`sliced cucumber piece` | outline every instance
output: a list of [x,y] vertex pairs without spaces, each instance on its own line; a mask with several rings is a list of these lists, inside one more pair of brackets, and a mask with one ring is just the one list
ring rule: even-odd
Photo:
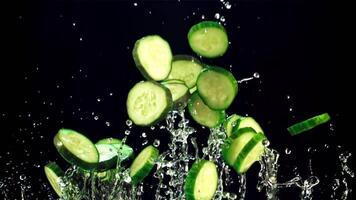
[[224,127],[228,138],[231,134],[233,129],[237,124],[238,119],[239,119],[242,117],[236,114],[234,114],[230,116],[224,121]]
[[173,58],[171,71],[167,79],[176,79],[184,81],[184,82],[189,88],[193,88],[196,84],[197,79],[199,74],[203,68],[203,66],[198,59],[195,58],[191,56],[185,55],[175,55]]
[[132,184],[136,185],[138,183],[142,181],[150,172],[154,166],[155,162],[159,155],[159,150],[154,147],[150,145],[143,149],[134,160],[131,166],[130,167],[130,175],[132,180]]
[[129,117],[136,125],[143,126],[149,126],[159,121],[164,118],[171,109],[173,104],[172,101],[172,96],[169,90],[165,87],[158,83],[151,81],[144,81],[136,84],[130,91],[128,95],[126,104],[127,110]]
[[118,155],[118,159],[119,159],[122,161],[132,158],[133,154],[134,154],[133,149],[129,146],[125,144],[122,144],[122,143],[120,139],[112,138],[107,138],[99,140],[96,144],[109,144],[115,147]]
[[174,105],[175,108],[184,108],[187,104],[187,102],[190,96],[189,90],[188,88],[183,81],[177,80],[167,80],[162,82],[161,83],[161,84],[167,87],[170,91],[172,95],[172,98]]
[[158,35],[148,35],[136,41],[133,51],[133,58],[135,63],[137,67],[145,78],[149,80],[154,80],[158,81],[163,80],[168,77],[171,70],[172,54],[171,49],[168,43],[163,38]]
[[222,25],[217,22],[211,21],[203,21],[191,27],[188,33],[188,41],[190,46],[194,52],[200,55],[208,58],[212,58],[216,57],[221,56],[225,53],[228,47],[228,36],[225,29]]
[[231,137],[227,139],[223,147],[222,152],[223,157],[227,164],[231,165],[229,166],[234,166],[234,162],[235,163],[238,156],[243,149],[245,145],[249,143],[249,142],[256,134],[256,133],[253,129],[249,128],[250,129],[245,129],[240,132],[239,137],[238,135],[235,139]]
[[218,110],[225,110],[230,106],[234,99],[238,91],[238,84],[236,80],[231,72],[220,67],[213,67],[211,66],[204,69],[200,74],[197,81],[197,89],[199,93],[205,104],[209,106],[211,109]]
[[325,113],[318,115],[303,121],[293,125],[289,127],[288,128],[289,133],[293,136],[309,130],[312,129],[317,126],[325,123],[329,121],[330,120],[330,116],[328,113]]
[[109,169],[116,165],[118,157],[118,153],[116,148],[112,145],[108,144],[95,144],[96,147],[99,153],[99,161],[97,169],[99,171],[104,171]]
[[189,89],[190,94],[193,94],[197,89],[197,87],[195,85],[194,87]]
[[195,121],[200,124],[207,127],[211,128],[215,127],[219,125],[224,121],[225,117],[225,111],[223,110],[213,110],[208,107],[202,100],[199,95],[198,92],[194,92],[191,97],[188,103],[188,109],[190,114]]
[[263,142],[266,138],[264,134],[260,133],[258,133],[254,135],[254,136],[243,148],[238,155],[238,156],[234,165],[234,169],[239,173],[244,173],[250,168],[252,164],[260,159],[264,152],[265,146],[264,148]]
[[76,165],[81,168],[85,170],[90,170],[94,169],[98,166],[99,158],[99,154],[95,146],[88,138],[81,134],[73,130],[67,129],[60,129],[54,138],[54,144],[57,150],[62,157],[71,164]]
[[51,162],[44,166],[44,168],[45,174],[50,184],[58,196],[60,197],[63,195],[62,192],[62,188],[60,183],[62,178],[60,177],[64,176],[64,173],[60,167],[54,162]]
[[236,132],[240,129],[249,127],[254,129],[257,133],[262,132],[260,133],[264,133],[264,132],[259,124],[251,117],[241,117],[238,121],[236,126],[233,128],[232,132]]
[[187,175],[184,187],[186,199],[189,200],[210,200],[214,197],[218,184],[218,174],[216,166],[213,162],[205,160],[199,160],[193,164]]

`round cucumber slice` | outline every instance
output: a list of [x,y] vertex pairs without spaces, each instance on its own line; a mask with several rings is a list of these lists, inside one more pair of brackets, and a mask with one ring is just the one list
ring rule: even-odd
[[228,36],[225,29],[222,25],[217,22],[211,21],[203,21],[191,27],[188,33],[188,41],[190,46],[194,52],[202,56],[209,58],[214,58],[223,55],[226,51],[228,47]]
[[150,145],[143,149],[134,160],[131,166],[130,167],[130,175],[132,180],[132,184],[136,185],[138,183],[142,181],[150,172],[153,168],[155,164],[155,162],[159,155],[159,150],[154,147]]
[[218,184],[218,174],[216,166],[213,162],[205,160],[199,160],[193,164],[187,175],[184,187],[186,199],[189,200],[210,200],[214,197]]
[[289,127],[288,128],[289,133],[293,136],[309,130],[317,126],[325,123],[329,121],[330,120],[330,116],[328,113],[324,113],[320,115],[318,115],[313,117],[298,123],[293,125]]
[[204,69],[200,74],[197,81],[197,89],[201,98],[203,99],[204,103],[212,109],[217,110],[225,110],[230,106],[234,99],[238,91],[238,84],[231,72],[220,67],[213,67],[211,66]]
[[151,81],[144,81],[136,84],[130,91],[128,95],[126,104],[127,110],[129,117],[136,125],[143,126],[148,126],[152,125],[161,120],[165,118],[167,114],[171,109],[173,104],[172,101],[172,96],[168,88],[165,87],[158,83]]
[[62,157],[68,162],[81,168],[85,170],[90,170],[95,169],[98,165],[99,159],[99,155],[98,151],[95,146],[88,138],[81,134],[73,130],[67,129],[60,129],[54,138],[54,144],[57,150]]
[[60,167],[54,162],[51,162],[44,166],[44,168],[45,174],[50,184],[58,196],[60,197],[63,195],[62,192],[62,188],[60,182],[62,181],[61,178],[63,175],[64,177],[64,173]]
[[204,126],[211,128],[215,127],[219,125],[224,121],[225,117],[225,111],[223,110],[213,110],[208,107],[202,100],[199,95],[198,92],[194,92],[191,97],[188,103],[188,110],[193,119],[198,123]]

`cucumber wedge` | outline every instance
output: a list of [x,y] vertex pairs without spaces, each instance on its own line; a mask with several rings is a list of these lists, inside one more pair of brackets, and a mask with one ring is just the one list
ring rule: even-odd
[[239,119],[242,117],[236,114],[234,114],[230,116],[224,121],[224,125],[223,123],[227,136],[228,137],[230,137],[231,134],[233,129],[237,124],[238,119]]
[[164,119],[167,114],[171,109],[173,104],[172,101],[172,96],[168,88],[165,87],[158,83],[151,81],[144,81],[136,84],[130,91],[128,95],[126,105],[129,118],[137,125],[142,126],[148,126],[152,125],[161,120]]
[[324,113],[320,115],[318,115],[313,117],[298,123],[293,125],[289,127],[288,128],[289,133],[293,136],[309,130],[317,126],[325,123],[329,121],[330,120],[330,116],[328,113]]
[[118,153],[116,148],[113,146],[109,144],[95,144],[96,147],[99,153],[99,161],[97,169],[97,171],[104,171],[109,169],[116,165],[118,157]]
[[54,138],[54,144],[57,150],[62,157],[68,162],[81,168],[85,170],[90,170],[95,169],[98,165],[99,159],[99,155],[98,151],[95,146],[88,138],[81,134],[73,130],[67,129],[60,129]]
[[104,138],[106,139],[102,139],[97,142],[96,145],[99,144],[109,144],[115,147],[117,152],[118,158],[119,159],[122,161],[128,160],[128,159],[132,158],[134,153],[132,148],[124,143],[123,145],[120,139],[112,138]]
[[163,80],[168,77],[171,70],[172,54],[169,44],[161,37],[158,35],[150,35],[142,38],[136,41],[133,51],[133,58],[136,65],[139,70],[144,77],[148,80],[153,80],[158,81]]
[[191,27],[188,33],[188,40],[189,44],[193,51],[199,55],[209,58],[214,58],[223,55],[226,51],[228,47],[228,36],[225,29],[222,25],[217,22],[211,21],[203,21]]
[[220,67],[215,67],[209,66],[202,71],[199,76],[197,82],[197,89],[201,98],[203,99],[204,103],[212,109],[217,110],[225,110],[230,106],[234,99],[238,91],[238,84],[235,78],[231,72]]
[[237,121],[236,125],[232,130],[232,132],[236,132],[240,129],[249,127],[254,129],[257,133],[264,133],[264,132],[259,124],[251,117],[242,117]]
[[188,103],[188,110],[193,119],[198,123],[204,126],[211,128],[215,127],[219,125],[224,122],[225,116],[225,111],[223,110],[213,110],[208,107],[202,100],[199,95],[198,92],[194,92],[191,97]]
[[189,90],[188,88],[183,81],[179,80],[167,80],[162,82],[161,83],[161,84],[168,88],[170,91],[172,95],[172,97],[173,103],[175,108],[184,108],[187,104],[187,102],[190,96]]
[[61,177],[64,176],[64,172],[62,170],[55,162],[51,162],[44,166],[44,168],[45,174],[50,184],[58,196],[60,197],[63,195],[62,192],[62,188],[60,184],[61,180]]
[[265,146],[264,148],[263,142],[266,138],[264,134],[260,133],[257,133],[243,148],[238,155],[238,156],[234,165],[234,169],[235,169],[237,173],[244,173],[250,168],[252,164],[259,160],[264,152]]
[[200,160],[195,162],[192,167],[189,171],[184,185],[185,195],[187,200],[210,200],[214,197],[218,184],[218,174],[216,166],[213,162],[204,160]]
[[203,68],[203,66],[198,59],[195,58],[191,56],[185,55],[175,55],[173,58],[171,71],[167,79],[169,80],[174,79],[182,80],[190,89],[194,87],[196,84],[197,79],[199,74]]
[[155,162],[159,155],[159,150],[154,147],[150,145],[143,149],[134,160],[131,166],[130,167],[130,175],[132,180],[132,184],[136,185],[137,184],[143,180],[150,172],[153,168],[155,164]]

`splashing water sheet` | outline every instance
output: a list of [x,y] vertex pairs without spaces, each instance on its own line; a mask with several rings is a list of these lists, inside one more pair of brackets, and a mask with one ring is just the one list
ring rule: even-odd
[[[289,2],[213,0],[201,1],[174,0],[170,1],[59,1],[27,3],[19,7],[11,17],[17,27],[13,46],[17,49],[11,67],[2,67],[0,73],[4,77],[0,85],[3,95],[0,104],[1,143],[0,160],[0,199],[9,200],[55,199],[64,200],[149,200],[185,200],[185,180],[194,161],[204,159],[214,162],[218,172],[218,184],[213,200],[247,200],[251,199],[282,200],[287,199],[294,200],[354,200],[353,184],[354,180],[354,155],[349,137],[350,129],[345,112],[345,102],[338,101],[350,98],[340,90],[330,88],[344,88],[346,84],[335,65],[338,56],[330,53],[329,49],[340,49],[333,46],[335,42],[327,42],[331,47],[325,49],[323,37],[333,40],[335,32],[319,21],[334,17],[327,2],[293,3]],[[194,56],[204,63],[222,66],[238,78],[239,92],[234,102],[225,112],[229,115],[233,113],[258,119],[268,139],[263,141],[264,151],[261,157],[246,173],[239,174],[223,160],[222,149],[227,137],[223,124],[213,128],[199,126],[184,109],[172,109],[166,117],[157,124],[143,128],[135,126],[126,113],[126,99],[129,89],[137,82],[143,79],[137,72],[131,59],[135,40],[149,34],[160,34],[169,42],[174,54],[185,54]],[[150,174],[139,184],[133,186],[129,166],[132,161],[118,161],[112,169],[104,172],[86,171],[77,166],[66,163],[57,153],[52,141],[57,130],[64,127],[78,129],[94,141],[107,137],[120,138],[123,143],[133,147],[135,157],[144,146],[152,145],[161,151]],[[229,37],[227,54],[218,58],[207,58],[194,54],[188,45],[187,36],[189,27],[203,20],[216,21],[225,27]],[[324,125],[297,136],[289,136],[287,127],[316,113],[330,112],[331,121]],[[65,172],[59,183],[63,195],[58,197],[46,178],[43,168],[50,161],[55,161]]]

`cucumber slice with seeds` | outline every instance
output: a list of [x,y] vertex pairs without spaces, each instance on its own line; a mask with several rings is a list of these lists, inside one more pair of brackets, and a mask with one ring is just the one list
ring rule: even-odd
[[99,154],[95,146],[88,138],[81,134],[73,130],[67,129],[60,129],[56,135],[54,139],[54,144],[57,150],[62,157],[71,164],[76,165],[81,168],[85,170],[90,170],[94,169],[98,166],[99,158]]
[[171,71],[167,79],[169,80],[174,79],[182,80],[190,89],[194,87],[196,84],[197,79],[199,74],[203,68],[203,66],[198,59],[195,58],[191,56],[185,55],[175,55],[173,58]]
[[224,121],[225,117],[225,111],[223,110],[219,111],[210,109],[202,100],[197,92],[194,92],[191,97],[188,103],[188,110],[193,119],[198,123],[204,126],[211,128],[215,127],[219,125]]
[[194,52],[202,56],[209,58],[214,58],[223,55],[226,51],[228,47],[228,36],[225,29],[222,25],[217,22],[211,21],[203,21],[191,27],[188,33],[188,41],[190,46]]
[[254,129],[257,133],[262,132],[260,133],[264,133],[264,132],[261,127],[254,119],[255,118],[249,117],[241,117],[237,122],[235,127],[233,128],[232,132],[236,132],[240,129],[249,127]]
[[213,198],[215,194],[218,184],[218,174],[216,166],[213,162],[204,160],[199,160],[193,164],[187,175],[184,187],[186,199],[189,200],[209,200]]
[[211,109],[218,110],[225,110],[230,106],[234,99],[238,91],[238,84],[235,78],[231,72],[220,67],[215,67],[209,66],[202,71],[199,76],[197,82],[197,89],[199,93],[205,104],[209,106]]
[[118,157],[118,153],[116,148],[112,145],[108,144],[95,144],[96,147],[99,153],[99,161],[97,169],[99,171],[104,171],[109,169],[116,165]]
[[168,77],[171,70],[172,54],[169,44],[161,37],[158,35],[150,35],[142,38],[136,41],[133,51],[133,58],[136,65],[139,70],[144,77],[149,80],[153,80],[158,81],[163,80]]
[[231,134],[233,129],[237,124],[238,119],[239,119],[242,117],[236,114],[234,114],[230,116],[225,120],[224,125],[225,130],[228,138]]
[[161,84],[167,87],[170,91],[172,95],[172,98],[174,105],[175,108],[184,108],[187,104],[187,102],[190,96],[189,90],[188,88],[183,81],[177,80],[169,80],[161,82]]
[[120,139],[112,138],[107,138],[99,140],[96,144],[109,144],[115,147],[118,154],[118,159],[120,159],[122,161],[128,160],[128,159],[132,158],[132,157],[134,153],[132,148],[126,144],[122,144],[122,142]]
[[289,127],[288,128],[289,133],[293,136],[309,130],[317,126],[325,123],[329,121],[330,120],[330,116],[328,113],[324,113],[320,115],[318,115],[313,117],[298,123],[293,125]]
[[60,177],[64,176],[64,173],[60,167],[54,162],[51,162],[44,166],[44,168],[45,174],[50,184],[58,196],[60,197],[64,194],[62,194],[62,189],[61,184],[62,178]]
[[172,101],[172,96],[168,88],[165,87],[158,83],[151,81],[144,81],[136,84],[130,91],[128,95],[126,105],[129,118],[137,125],[142,126],[150,126],[163,119],[171,109],[173,104]]
[[143,149],[138,155],[135,159],[130,167],[130,176],[132,180],[132,184],[136,185],[137,184],[143,180],[150,172],[153,168],[155,164],[155,162],[159,155],[159,150],[154,147],[150,145]]

